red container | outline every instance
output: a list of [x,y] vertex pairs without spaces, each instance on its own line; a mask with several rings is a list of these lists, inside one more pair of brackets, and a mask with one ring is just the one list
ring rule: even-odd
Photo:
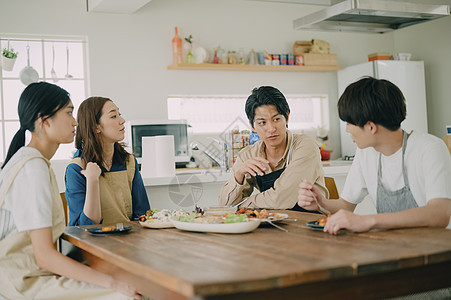
[[325,161],[330,160],[330,156],[331,152],[334,152],[331,150],[320,150],[321,158],[322,161]]

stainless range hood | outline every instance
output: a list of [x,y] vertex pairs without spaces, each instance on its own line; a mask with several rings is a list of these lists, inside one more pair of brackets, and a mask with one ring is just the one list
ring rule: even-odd
[[384,33],[416,24],[450,15],[450,9],[448,5],[435,5],[379,0],[346,0],[312,14],[300,18],[293,21],[294,29],[314,29],[323,30],[346,31],[368,32],[375,33]]

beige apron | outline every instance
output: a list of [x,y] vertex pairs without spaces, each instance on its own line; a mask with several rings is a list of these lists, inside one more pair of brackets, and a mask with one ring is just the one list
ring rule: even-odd
[[[111,172],[105,172],[104,176],[100,176],[99,181],[101,212],[101,217],[103,220],[103,224],[110,224],[129,221],[135,216],[132,216],[132,186],[135,170],[135,162],[132,156],[130,154],[126,163],[126,170]],[[79,156],[70,162],[78,165],[83,169],[85,169],[85,165]]]
[[[0,298],[4,297],[7,299],[84,299],[124,299],[126,297],[115,292],[86,283],[59,276],[42,269],[36,264],[31,241],[28,230],[11,234],[4,239],[0,241]],[[43,159],[49,167],[52,195],[53,206],[52,213],[52,239],[55,245],[58,239],[64,231],[65,227],[64,212],[55,177],[53,171],[50,167],[50,162],[45,158],[37,154],[25,157],[17,163],[9,173],[7,178],[0,188],[0,207],[2,207],[7,193],[12,185],[15,178],[26,162],[32,159],[37,158]]]

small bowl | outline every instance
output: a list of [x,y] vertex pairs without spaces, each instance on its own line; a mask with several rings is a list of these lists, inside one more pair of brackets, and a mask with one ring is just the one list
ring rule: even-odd
[[325,161],[330,160],[330,156],[331,152],[334,152],[331,150],[320,150],[321,158],[322,161]]
[[205,209],[205,215],[208,215],[213,216],[211,215],[219,216],[217,215],[221,216],[228,213],[234,213],[238,210],[237,209],[236,207],[224,206],[213,206]]

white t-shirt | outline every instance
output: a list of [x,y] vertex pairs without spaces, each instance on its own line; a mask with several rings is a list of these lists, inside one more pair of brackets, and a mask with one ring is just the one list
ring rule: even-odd
[[[451,199],[451,157],[449,151],[443,141],[432,135],[422,133],[412,132],[407,141],[407,145],[405,153],[405,166],[411,191],[419,207],[425,206],[429,200],[436,198],[446,198]],[[341,196],[345,200],[354,204],[358,204],[369,194],[375,206],[377,205],[377,181],[379,154],[373,147],[362,149],[357,149],[355,158],[347,177]],[[404,181],[402,173],[402,147],[397,152],[389,156],[382,155],[381,159],[382,169],[382,183],[385,188],[392,191],[398,190],[404,186]]]
[[[5,202],[0,209],[0,240],[12,233],[29,230],[50,227],[52,226],[52,200],[49,167],[43,159],[35,158],[27,162],[19,172],[6,196]],[[37,154],[42,156],[37,149],[29,147],[23,147],[18,150],[5,167],[0,174],[0,185],[2,185],[5,178],[14,165],[23,157],[32,154]]]

